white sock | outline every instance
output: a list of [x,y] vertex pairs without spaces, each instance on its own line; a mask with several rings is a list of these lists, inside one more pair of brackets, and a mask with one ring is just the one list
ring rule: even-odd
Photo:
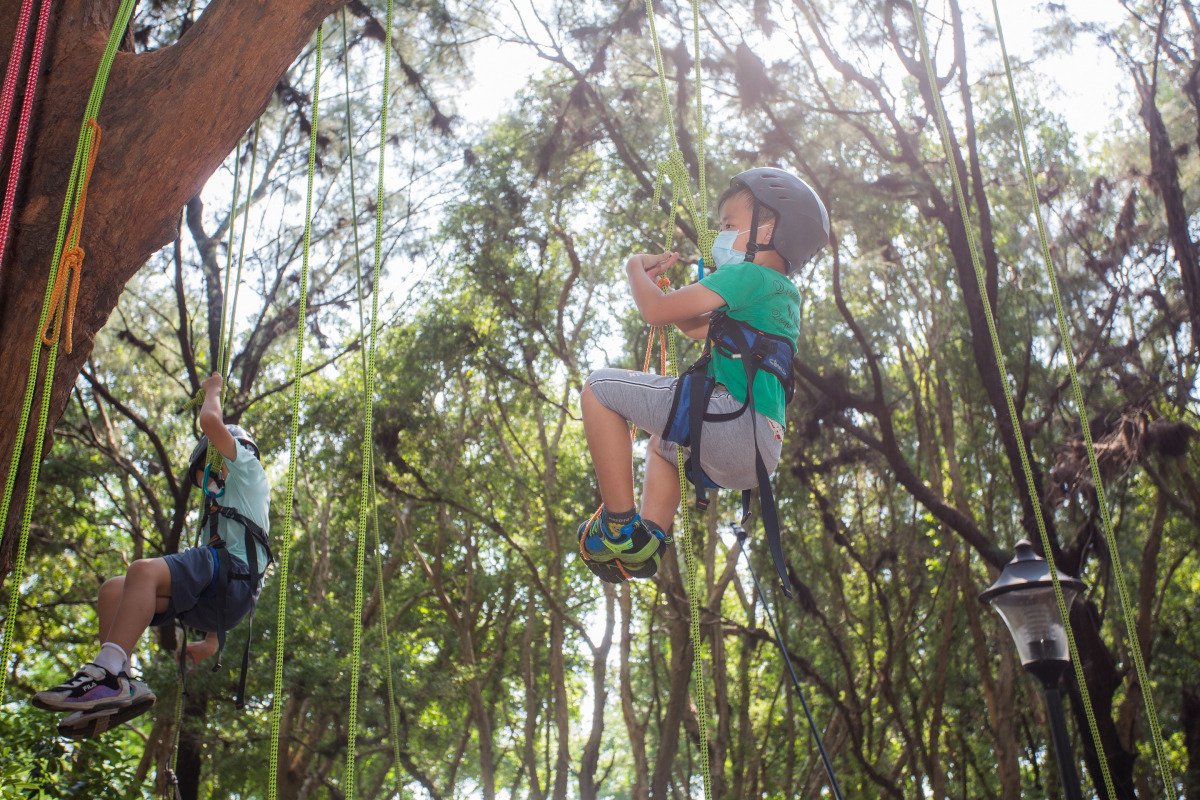
[[97,656],[93,659],[94,663],[114,675],[128,671],[128,655],[120,646],[112,642],[105,642],[102,646]]

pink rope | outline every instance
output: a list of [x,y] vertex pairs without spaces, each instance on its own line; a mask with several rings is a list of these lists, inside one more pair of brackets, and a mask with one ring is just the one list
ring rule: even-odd
[[[40,11],[28,73],[21,113],[14,142],[14,146],[2,211],[0,211],[0,267],[4,266],[3,260],[10,234],[17,182],[19,178],[40,72],[47,32],[51,0],[43,0]],[[3,106],[3,122],[0,128],[0,146],[4,142],[16,81],[10,79],[14,74],[14,64],[20,59],[11,57],[0,102]],[[25,0],[18,24],[21,56],[23,52],[32,0]],[[14,41],[14,56],[19,46]]]
[[0,96],[0,151],[6,142],[7,130],[20,66],[23,60],[24,50],[27,39],[32,8],[32,0],[24,0],[20,11],[3,86]]

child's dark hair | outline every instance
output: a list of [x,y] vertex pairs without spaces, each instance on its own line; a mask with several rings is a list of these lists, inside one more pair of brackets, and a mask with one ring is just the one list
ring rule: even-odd
[[738,196],[746,195],[752,204],[757,203],[759,210],[759,224],[768,224],[778,217],[774,209],[758,201],[750,190],[743,185],[733,185],[723,191],[718,200],[716,208],[719,212],[726,202]]

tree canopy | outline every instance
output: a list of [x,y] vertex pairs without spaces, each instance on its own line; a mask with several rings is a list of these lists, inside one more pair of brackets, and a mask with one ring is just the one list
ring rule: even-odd
[[[0,185],[17,169],[15,227],[0,267],[0,463],[15,489],[0,548],[5,595],[18,584],[0,722],[0,797],[149,797],[166,790],[174,739],[182,797],[372,797],[674,798],[702,796],[701,725],[706,727],[713,798],[832,796],[784,658],[796,671],[846,797],[1063,797],[1039,685],[1025,674],[1000,619],[978,601],[1024,537],[1043,553],[1039,511],[1056,565],[1088,586],[1069,611],[1085,683],[1068,670],[1061,683],[1087,798],[1200,797],[1200,455],[1195,442],[1200,321],[1196,148],[1200,146],[1200,18],[1194,5],[1127,1],[1109,24],[1051,5],[1037,40],[1041,59],[1097,42],[1123,74],[1119,115],[1085,135],[1061,104],[1063,88],[1034,58],[1012,64],[1022,119],[1014,115],[990,9],[953,0],[919,6],[950,131],[945,151],[910,4],[871,0],[698,5],[700,52],[694,51],[692,4],[659,4],[653,22],[663,45],[664,106],[645,3],[512,5],[432,0],[396,5],[389,53],[382,0],[241,3],[158,0],[137,6],[97,119],[104,132],[88,202],[75,350],[57,359],[39,484],[27,499],[38,419],[10,465],[52,247],[84,103],[117,2],[69,0],[54,9],[25,161],[0,171]],[[603,585],[579,561],[575,529],[599,503],[577,402],[588,372],[603,365],[640,369],[650,335],[629,299],[621,267],[630,253],[680,250],[675,286],[694,280],[703,220],[671,207],[672,187],[656,193],[659,164],[670,156],[670,124],[705,214],[730,177],[750,166],[780,165],[812,184],[831,212],[831,244],[794,278],[802,297],[796,392],[775,484],[793,597],[782,593],[757,526],[744,545],[731,532],[739,499],[727,491],[692,523],[698,574],[686,574],[681,527],[655,579]],[[151,629],[133,660],[160,700],[150,713],[86,743],[56,738],[53,717],[27,701],[95,652],[97,586],[135,561],[192,546],[199,514],[184,461],[200,433],[193,398],[221,348],[222,311],[241,263],[224,416],[253,432],[273,483],[273,520],[283,520],[286,470],[297,463],[289,576],[271,571],[253,622],[231,631],[225,670],[192,674],[176,730],[176,629]],[[490,41],[541,64],[496,113],[482,117],[463,105],[479,62],[475,49]],[[1018,143],[1025,133],[1070,344],[1060,334]],[[373,431],[365,437],[363,299],[379,305]],[[300,325],[299,287],[310,133],[316,142],[307,310]],[[307,351],[296,451],[287,445],[296,336]],[[1145,661],[1166,757],[1160,770],[1133,652]],[[233,708],[234,655],[252,640],[248,708]],[[1070,346],[1102,482],[1096,485],[1067,369]],[[374,504],[360,516],[360,452],[370,452]],[[25,501],[33,508],[21,581],[12,581]],[[319,115],[312,131],[316,28],[323,23]],[[689,577],[699,589],[699,651],[690,643]],[[785,649],[777,646],[749,569],[760,576]],[[694,105],[699,71],[707,130],[702,164]],[[381,269],[373,270],[373,224],[382,201]],[[1130,586],[1134,630],[1123,621],[1118,578]],[[0,24],[0,41],[14,39],[16,2]],[[984,311],[993,315],[1004,363],[998,366]],[[1090,696],[1099,741],[1091,736],[1081,688]],[[360,546],[366,597],[354,603]],[[275,623],[280,594],[288,599],[286,631]],[[388,132],[380,148],[381,94],[387,97]],[[682,365],[699,352],[680,341]]]

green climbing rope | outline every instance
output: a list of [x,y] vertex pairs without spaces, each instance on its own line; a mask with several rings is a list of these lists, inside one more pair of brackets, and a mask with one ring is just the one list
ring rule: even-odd
[[[230,260],[226,268],[222,304],[222,313],[218,334],[220,345],[213,359],[213,369],[222,375],[222,406],[227,387],[233,342],[233,327],[232,320],[236,318],[237,299],[240,288],[249,211],[253,189],[253,178],[256,164],[259,122],[255,122],[250,172],[236,272],[236,279],[232,283],[232,301],[230,297],[234,235],[236,226],[238,197],[240,193],[240,167],[241,157],[235,148],[234,180],[229,217],[229,235],[227,249]],[[183,702],[185,679],[181,672],[177,683],[172,726],[172,743],[168,760],[170,775],[174,776],[177,767],[178,747],[182,724]],[[206,454],[206,462],[216,472],[222,468],[224,461],[216,447],[210,441]],[[180,411],[194,407],[204,397],[202,391]],[[186,640],[180,642],[180,647],[186,647]]]
[[[655,23],[653,0],[645,1],[665,120],[669,131],[671,146],[667,159],[659,163],[652,203],[655,208],[659,206],[664,179],[670,178],[672,191],[671,211],[668,219],[667,250],[673,243],[674,223],[681,197],[696,229],[698,245],[702,257],[711,260],[711,249],[716,233],[708,228],[706,215],[700,214],[698,209],[706,208],[706,198],[704,148],[705,132],[701,94],[699,14],[698,0],[692,0],[694,29],[697,139],[699,186],[698,199],[690,191],[690,176],[677,142],[660,43]],[[692,649],[694,697],[697,707],[699,726],[699,746],[704,796],[706,800],[711,797],[711,774],[706,686],[703,673],[704,649],[699,627],[700,610],[698,582],[699,564],[695,553],[683,448],[677,448],[677,468],[680,484],[680,507],[685,565],[687,573],[690,624],[689,630]],[[676,334],[673,329],[668,332],[668,373],[677,379],[679,374],[676,347]]]
[[937,114],[940,134],[968,242],[986,321],[1014,433],[1017,440],[1020,458],[1036,523],[1050,568],[1050,575],[1059,610],[1064,622],[1071,660],[1075,670],[1078,686],[1104,781],[1109,797],[1115,796],[1112,780],[1097,727],[1091,702],[1056,569],[1053,565],[1050,542],[1031,469],[1027,447],[1013,399],[995,321],[987,297],[986,280],[972,223],[950,143],[949,130],[929,50],[921,13],[916,0],[910,0],[929,85]]
[[[374,492],[373,457],[373,427],[378,307],[378,284],[382,255],[384,172],[387,130],[387,110],[389,95],[393,2],[389,0],[385,28],[385,64],[381,103],[381,125],[375,223],[374,262],[375,290],[372,295],[369,335],[366,331],[359,248],[353,150],[349,156],[356,282],[361,340],[367,342],[362,351],[363,404],[363,426],[362,459],[357,532],[356,565],[351,663],[350,708],[348,718],[349,738],[344,792],[347,800],[353,800],[355,773],[358,694],[361,659],[361,626],[368,508],[372,510],[378,588],[380,593],[380,620],[386,661],[391,733],[398,776],[399,772],[399,748],[386,617],[385,590],[379,552],[378,520]],[[353,141],[348,62],[345,72],[346,90],[346,120],[349,142]],[[343,46],[347,49],[346,16],[343,8],[342,17]]]
[[[0,536],[5,531],[34,397],[36,392],[41,350],[40,334],[51,314],[51,298],[65,244],[73,247],[78,241],[66,242],[67,224],[79,203],[84,162],[93,140],[91,123],[96,119],[117,48],[123,38],[136,1],[121,0],[108,41],[102,55],[85,110],[57,234],[38,327],[34,334],[30,364],[18,427],[0,506]],[[56,338],[47,355],[38,421],[17,548],[10,577],[10,592],[4,626],[3,644],[0,648],[0,702],[4,697],[18,602],[23,579],[29,534],[49,415],[49,408],[59,344]]]
[[[383,253],[382,244],[384,224],[383,216],[384,198],[385,151],[387,139],[387,115],[390,86],[390,74],[393,22],[393,0],[388,0],[386,15],[384,48],[385,58],[381,104],[380,151],[378,169],[373,270],[374,284],[368,357],[368,373],[371,377],[368,394],[373,404],[374,392],[375,359],[377,353],[379,278],[381,274]],[[373,426],[366,435],[367,451],[372,457],[367,469],[370,479],[370,504],[376,556],[376,576],[380,602],[379,621],[384,652],[390,727],[398,791],[401,784],[399,726],[388,627],[389,618],[379,533],[378,508],[376,501],[376,482],[373,463]]]
[[284,526],[279,549],[279,589],[276,628],[275,669],[270,718],[271,736],[268,794],[269,800],[277,800],[283,682],[283,671],[290,551],[292,542],[296,475],[299,461],[298,444],[299,403],[303,369],[304,338],[307,302],[315,161],[319,114],[319,96],[323,38],[323,25],[317,28],[315,47],[315,72],[312,102],[305,221],[296,342],[292,376],[293,384],[289,407],[290,419],[289,442],[289,467],[286,485]]
[[657,207],[660,201],[664,180],[670,178],[672,190],[671,212],[667,237],[668,249],[673,238],[674,218],[681,199],[696,230],[698,247],[701,257],[711,261],[711,248],[717,232],[708,228],[706,215],[698,210],[705,208],[706,191],[705,180],[704,144],[706,131],[701,101],[701,87],[699,48],[699,15],[698,0],[692,0],[695,35],[697,153],[700,190],[698,198],[692,195],[689,188],[691,179],[682,153],[678,146],[660,42],[655,22],[653,0],[646,0],[646,8],[665,119],[670,139],[670,149],[666,159],[658,163],[654,193],[652,204]]
[[[1108,506],[1085,408],[1083,394],[1077,373],[1072,342],[1050,253],[1048,238],[1043,220],[1021,112],[1006,46],[997,3],[993,0],[992,4],[1000,48],[1005,68],[1010,98],[1020,146],[1027,185],[1037,225],[1045,269],[1052,292],[1057,320],[1072,386],[1077,417],[1080,423],[1095,487],[1106,547],[1112,561],[1112,570],[1117,587],[1132,658],[1136,669],[1160,774],[1168,797],[1176,798],[1175,781],[1167,762],[1161,729],[1147,671],[1144,662],[1128,590],[1120,562]],[[1057,573],[1049,543],[1042,540],[1051,574]]]

